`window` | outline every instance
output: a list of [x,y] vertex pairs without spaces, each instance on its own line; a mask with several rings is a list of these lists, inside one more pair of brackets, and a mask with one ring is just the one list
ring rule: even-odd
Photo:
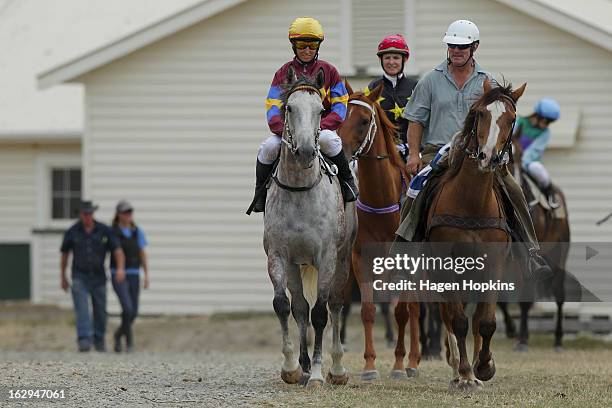
[[51,172],[52,184],[51,196],[52,204],[52,219],[71,219],[77,217],[79,205],[81,198],[81,168],[52,168]]

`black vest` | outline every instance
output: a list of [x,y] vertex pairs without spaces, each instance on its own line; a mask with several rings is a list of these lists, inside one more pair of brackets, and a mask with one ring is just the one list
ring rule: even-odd
[[373,91],[383,80],[384,86],[381,97],[385,99],[380,100],[380,105],[383,109],[391,122],[398,126],[397,139],[403,143],[407,143],[407,136],[408,120],[402,117],[403,110],[411,96],[417,81],[404,75],[398,81],[395,88],[389,80],[384,77],[380,77],[372,81],[368,86],[368,91]]
[[[135,226],[131,228],[131,234],[130,238],[125,237],[119,226],[114,226],[113,230],[120,243],[125,256],[125,269],[139,269],[141,265],[140,254],[139,255],[140,249],[138,242],[138,228]],[[111,258],[111,268],[116,270],[116,262],[113,255]]]

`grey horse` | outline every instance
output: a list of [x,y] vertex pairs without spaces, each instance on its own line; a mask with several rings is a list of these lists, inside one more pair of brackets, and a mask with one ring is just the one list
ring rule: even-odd
[[[322,173],[327,166],[319,152],[318,139],[321,116],[323,108],[320,92],[324,82],[324,73],[320,69],[314,82],[307,78],[297,79],[294,71],[290,69],[287,76],[287,85],[282,97],[285,128],[278,166],[273,175],[267,196],[264,220],[264,246],[268,259],[268,272],[274,288],[273,306],[281,325],[283,362],[280,377],[287,383],[298,383],[314,387],[322,385],[322,348],[323,332],[328,320],[328,306],[333,329],[332,364],[326,381],[333,384],[346,384],[349,375],[342,364],[343,350],[340,341],[340,317],[343,301],[343,288],[348,277],[357,222],[354,202],[344,205],[338,180]],[[298,325],[300,341],[299,361],[294,351],[288,327],[290,310]],[[309,312],[315,334],[312,368],[308,352],[307,331],[309,324]]]

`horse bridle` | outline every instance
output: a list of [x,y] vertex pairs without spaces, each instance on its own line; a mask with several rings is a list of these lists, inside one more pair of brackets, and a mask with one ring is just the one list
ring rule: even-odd
[[[289,111],[285,108],[284,115],[284,128],[283,135],[281,140],[289,149],[293,155],[299,155],[298,150],[298,146],[296,146],[294,138],[290,128],[288,119],[289,115]],[[291,90],[287,96],[287,101],[291,94],[297,91],[306,91],[316,93],[320,97],[322,96],[320,90],[313,86],[307,85],[299,85]],[[320,126],[315,132],[315,155],[319,155],[319,141],[321,130]]]
[[[281,140],[289,149],[293,155],[299,155],[298,148],[295,144],[294,138],[290,128],[288,119],[289,111],[285,108],[284,117],[284,131]],[[277,168],[275,168],[271,178],[281,189],[293,192],[304,192],[310,190],[319,184],[323,176],[323,172],[320,172],[316,181],[310,186],[297,187],[286,185],[279,180],[276,174]],[[319,141],[321,130],[320,126],[315,132],[315,157],[318,157],[321,162],[322,166],[332,182],[332,176],[337,175],[337,170],[328,163],[323,158],[320,152],[319,145]],[[322,97],[320,90],[313,86],[307,85],[301,85],[292,89],[287,96],[287,100],[292,93],[302,90],[315,93]]]
[[[480,160],[484,159],[484,153],[479,149],[481,148],[477,141],[477,147],[476,151],[472,151],[468,146],[471,139],[476,137],[476,131],[478,127],[478,117],[474,123],[470,135],[463,149],[469,159],[476,160]],[[508,152],[512,142],[512,137],[514,132],[515,120],[511,127],[509,136],[498,154],[491,158],[491,168],[495,169],[503,163],[504,157]],[[515,112],[516,112],[516,102],[510,97],[506,95],[502,95],[502,98],[510,102]]]
[[[355,99],[348,102],[350,104],[358,105],[366,108],[370,111],[371,115],[367,134],[357,150],[353,153],[351,157],[351,161],[355,161],[369,152],[373,144],[377,131],[376,116],[376,112],[374,108],[367,103],[360,100]],[[381,159],[386,157],[380,156]]]

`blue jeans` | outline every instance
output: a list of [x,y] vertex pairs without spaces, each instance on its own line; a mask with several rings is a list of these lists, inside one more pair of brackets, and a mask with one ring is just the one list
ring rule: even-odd
[[139,274],[126,274],[126,279],[120,283],[115,282],[115,277],[113,274],[112,282],[113,288],[117,295],[122,309],[122,318],[120,330],[123,334],[127,334],[130,327],[137,315],[138,311],[138,304],[140,287],[139,284]]
[[[91,339],[93,334],[94,341],[103,341],[105,335],[107,315],[106,312],[106,280],[99,277],[93,277],[82,274],[73,274],[72,279],[72,285],[71,289],[75,312],[77,332],[77,336],[79,340],[86,339]],[[91,296],[93,313],[93,328],[89,305],[89,296]]]

